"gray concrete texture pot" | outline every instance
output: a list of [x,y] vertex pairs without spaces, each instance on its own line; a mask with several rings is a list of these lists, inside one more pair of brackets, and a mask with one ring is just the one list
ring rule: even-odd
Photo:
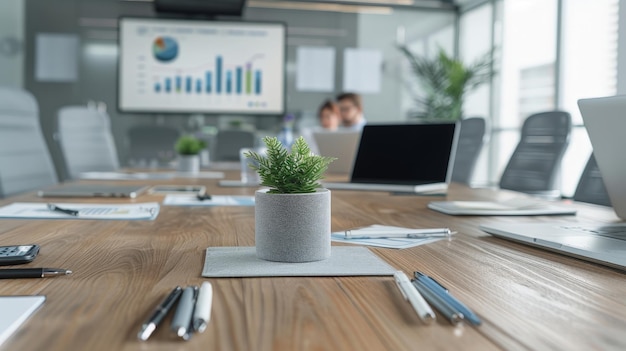
[[178,165],[177,169],[179,172],[190,173],[198,173],[200,169],[200,155],[178,155]]
[[265,260],[281,262],[307,262],[324,260],[330,257],[331,249],[331,192],[327,189],[318,189],[315,193],[293,194],[267,194],[268,189],[262,189],[255,192],[255,236],[257,257]]

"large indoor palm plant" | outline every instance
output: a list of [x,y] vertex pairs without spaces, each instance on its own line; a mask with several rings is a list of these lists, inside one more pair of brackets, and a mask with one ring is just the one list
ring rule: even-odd
[[421,111],[418,117],[429,119],[446,120],[460,120],[463,115],[463,105],[466,94],[489,82],[493,76],[492,65],[492,51],[468,66],[458,59],[448,56],[444,50],[440,49],[437,55],[433,58],[418,55],[409,50],[406,46],[399,46],[399,49],[409,61],[412,71],[420,86],[424,89],[424,93],[414,97]]

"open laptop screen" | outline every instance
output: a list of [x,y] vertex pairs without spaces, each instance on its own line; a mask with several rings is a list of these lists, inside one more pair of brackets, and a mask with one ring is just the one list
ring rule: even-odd
[[363,130],[352,174],[351,182],[359,183],[403,184],[414,185],[446,182],[453,149],[456,125],[451,123],[443,124],[415,124],[393,125],[366,125]]

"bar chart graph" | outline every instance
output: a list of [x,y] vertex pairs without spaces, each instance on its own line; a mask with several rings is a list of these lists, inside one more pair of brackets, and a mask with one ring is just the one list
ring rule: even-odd
[[[171,94],[171,93],[186,94],[205,94],[228,95],[261,95],[263,83],[261,69],[254,69],[252,63],[247,63],[244,65],[237,65],[232,69],[225,69],[223,59],[220,55],[215,58],[215,70],[206,70],[203,74],[198,74],[165,76],[159,79],[154,85],[154,93]],[[173,79],[176,83],[176,89],[172,90],[170,85]],[[195,90],[192,86],[195,81]],[[211,89],[214,85],[215,90]]]
[[130,111],[174,113],[210,113],[279,114],[284,111],[285,65],[285,25],[276,23],[204,22],[190,21],[134,19],[122,22],[122,40],[123,52],[120,58],[121,66],[119,76],[120,95],[119,104],[121,110]]

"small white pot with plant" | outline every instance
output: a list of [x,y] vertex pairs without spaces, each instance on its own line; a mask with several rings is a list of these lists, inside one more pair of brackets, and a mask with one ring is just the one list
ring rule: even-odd
[[192,136],[181,136],[176,143],[175,149],[178,154],[178,171],[189,173],[198,173],[200,169],[200,153],[206,146],[205,142]]
[[257,257],[265,260],[283,262],[305,262],[325,260],[331,256],[331,192],[327,189],[322,189],[319,182],[333,158],[319,156],[312,153],[304,138],[298,138],[289,152],[275,137],[266,137],[262,140],[268,148],[265,156],[251,151],[246,154],[256,162],[251,166],[259,173],[261,185],[269,188],[255,191],[255,237]]

